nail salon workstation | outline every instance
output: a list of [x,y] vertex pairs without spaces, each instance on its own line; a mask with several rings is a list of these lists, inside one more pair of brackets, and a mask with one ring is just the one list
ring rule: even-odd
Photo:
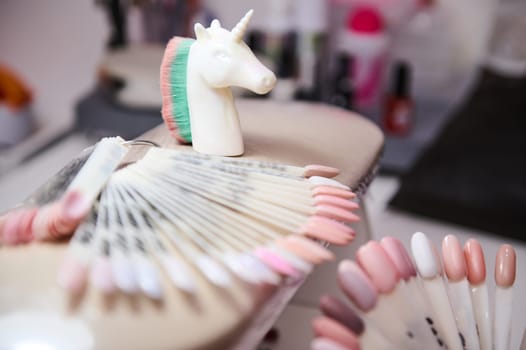
[[[321,270],[314,267],[331,262],[331,273],[321,278],[339,289],[339,295],[325,294],[319,300],[319,315],[312,319],[312,350],[366,349],[510,349],[511,314],[517,262],[513,246],[503,243],[496,257],[484,257],[484,247],[474,238],[462,244],[454,235],[445,235],[439,248],[423,233],[416,232],[408,243],[392,237],[372,241],[362,198],[376,173],[384,142],[381,130],[364,117],[344,109],[316,103],[284,102],[238,97],[234,103],[230,85],[240,86],[256,94],[265,94],[275,86],[276,78],[241,41],[253,14],[251,10],[230,30],[214,20],[208,28],[195,24],[195,39],[175,37],[167,44],[160,68],[163,123],[129,142],[116,135],[103,139],[77,156],[22,205],[1,217],[0,279],[1,349],[43,345],[58,349],[255,349],[300,287],[318,283]],[[496,289],[490,291],[486,280],[495,279]]]

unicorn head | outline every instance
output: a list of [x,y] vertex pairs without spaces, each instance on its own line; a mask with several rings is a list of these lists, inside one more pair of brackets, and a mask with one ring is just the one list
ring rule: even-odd
[[192,143],[194,149],[202,153],[227,156],[243,155],[244,149],[239,119],[229,86],[236,86],[248,89],[259,94],[268,93],[276,83],[276,76],[258,60],[242,39],[253,12],[251,9],[230,32],[222,27],[218,20],[214,20],[209,28],[205,28],[200,24],[195,25],[196,40],[185,38],[175,37],[168,43],[161,67],[161,89],[163,101],[162,114],[166,124],[174,137],[182,143]]
[[213,20],[209,28],[205,28],[199,23],[195,24],[194,28],[197,41],[193,48],[199,56],[202,69],[202,77],[211,88],[222,88],[230,86],[237,86],[248,89],[259,94],[267,93],[274,87],[276,80],[274,73],[264,66],[255,56],[250,49],[242,40],[254,10],[249,10],[234,28],[230,31],[222,28],[218,19]]

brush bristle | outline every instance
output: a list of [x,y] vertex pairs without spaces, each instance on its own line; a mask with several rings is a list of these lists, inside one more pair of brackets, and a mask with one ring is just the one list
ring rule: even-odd
[[173,136],[181,143],[191,143],[192,141],[186,86],[187,66],[188,55],[191,46],[195,40],[181,37],[174,37],[168,43],[162,60],[160,72],[160,78],[162,101],[162,116],[165,123]]

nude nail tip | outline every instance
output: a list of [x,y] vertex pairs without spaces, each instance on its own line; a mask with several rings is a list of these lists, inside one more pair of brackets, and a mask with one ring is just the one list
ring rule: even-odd
[[473,285],[477,285],[483,283],[486,279],[486,269],[484,255],[482,247],[479,242],[475,239],[470,239],[465,243],[464,250],[464,255],[466,264],[467,274],[468,281]]
[[359,248],[356,254],[356,260],[361,267],[367,274],[380,294],[387,294],[392,292],[400,280],[400,276],[397,270],[385,251],[379,243],[375,241],[370,241]]
[[294,235],[290,235],[284,240],[287,242],[291,242],[300,246],[307,250],[313,255],[317,256],[320,261],[332,261],[335,257],[334,253],[324,247],[320,244],[307,238],[300,236]]
[[401,277],[406,281],[415,276],[416,276],[416,272],[415,268],[407,251],[403,245],[401,241],[393,237],[385,237],[381,239],[380,244],[382,246],[394,265]]
[[311,248],[311,247],[306,245],[302,242],[298,242],[292,241],[285,239],[281,239],[274,242],[277,246],[287,250],[312,264],[320,264],[325,260],[317,254]]
[[443,238],[442,245],[442,255],[444,264],[444,268],[446,275],[450,281],[456,282],[461,280],[466,277],[466,270],[463,251],[459,241],[454,235],[448,235]]
[[513,286],[516,276],[516,254],[514,249],[510,244],[505,244],[500,246],[499,251],[498,249],[495,265],[495,278],[496,284],[500,287],[507,288]]

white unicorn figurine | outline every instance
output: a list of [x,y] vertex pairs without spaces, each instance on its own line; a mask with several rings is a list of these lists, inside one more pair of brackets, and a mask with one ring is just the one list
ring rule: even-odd
[[191,143],[196,151],[207,154],[227,156],[237,156],[243,154],[244,148],[238,114],[231,91],[229,86],[239,86],[260,94],[265,94],[273,88],[276,82],[276,76],[258,60],[242,39],[253,12],[251,9],[230,32],[222,27],[216,18],[208,29],[197,23],[194,28],[197,40],[175,37],[168,43],[161,67],[161,89],[163,100],[163,117],[172,134],[183,143]]

